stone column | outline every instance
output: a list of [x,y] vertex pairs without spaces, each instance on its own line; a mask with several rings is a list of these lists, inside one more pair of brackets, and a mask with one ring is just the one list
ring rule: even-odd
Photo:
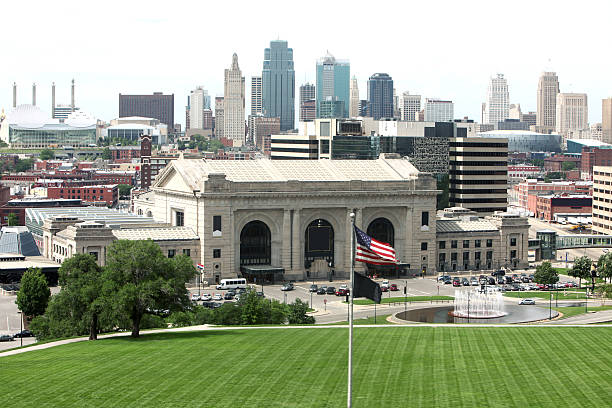
[[291,223],[291,210],[285,208],[283,215],[283,223],[281,249],[281,265],[285,270],[289,270],[291,267],[291,258],[292,254],[291,249],[292,236],[291,231],[292,224]]
[[300,261],[302,248],[301,244],[303,235],[300,225],[300,209],[294,209],[293,212],[292,228],[291,249],[291,253],[292,261],[291,266],[293,271],[298,271],[303,270],[303,266]]
[[[355,208],[355,225],[362,230],[367,233],[367,226],[363,225],[363,208]],[[365,274],[366,270],[366,264],[359,262],[355,262],[355,271]],[[348,238],[349,251],[351,242],[350,233],[352,233],[349,228],[349,233]],[[349,261],[347,270],[350,272],[350,266],[351,258],[349,255],[348,261]],[[349,218],[349,226],[350,228],[350,216]],[[349,209],[349,214],[351,211]],[[350,274],[349,277],[350,279]]]

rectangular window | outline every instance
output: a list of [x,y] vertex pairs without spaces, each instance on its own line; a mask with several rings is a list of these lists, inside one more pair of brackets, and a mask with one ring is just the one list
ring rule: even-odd
[[213,249],[213,258],[221,258],[221,249]]
[[510,253],[510,258],[512,259],[516,259],[517,257],[517,251],[515,250],[511,250]]
[[213,236],[221,236],[222,226],[222,220],[221,216],[217,215],[213,216]]
[[445,247],[446,241],[439,241],[439,249],[445,249]]
[[447,254],[443,253],[440,253],[439,256],[439,264],[444,264],[446,260],[446,256],[445,255]]
[[469,240],[463,240],[463,248],[469,248]]
[[429,212],[425,211],[423,211],[421,215],[422,215],[421,225],[424,226],[428,226],[429,224]]
[[173,258],[175,256],[176,252],[176,250],[174,249],[169,249],[168,252],[168,258]]
[[187,256],[190,256],[190,249],[183,249],[183,254]]
[[494,251],[487,251],[486,253],[486,257],[487,261],[492,260],[493,252]]
[[451,240],[451,248],[457,248],[457,242],[459,241],[455,240]]
[[475,240],[475,246],[476,248],[480,248],[481,246],[481,240]]
[[421,245],[421,249],[422,251],[426,251],[427,249],[427,242],[422,242]]
[[184,212],[180,211],[176,211],[175,214],[175,226],[184,226]]
[[492,239],[487,239],[486,242],[486,247],[490,247],[494,246],[492,244]]
[[481,253],[482,252],[479,251],[475,252],[474,257],[475,260],[480,260],[481,258]]
[[510,241],[510,246],[516,246],[517,244],[517,239],[515,238],[511,238]]
[[463,260],[464,262],[468,262],[469,260],[469,252],[465,251],[467,252],[463,252]]
[[451,261],[457,261],[457,253],[451,253]]

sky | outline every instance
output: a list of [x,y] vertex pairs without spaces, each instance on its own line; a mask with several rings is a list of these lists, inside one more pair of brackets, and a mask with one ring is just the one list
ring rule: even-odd
[[250,111],[250,76],[261,74],[264,49],[275,39],[287,40],[294,53],[297,100],[299,86],[306,81],[315,83],[315,62],[328,51],[337,58],[351,61],[351,74],[358,78],[361,99],[367,99],[367,78],[378,71],[392,75],[396,91],[454,100],[456,118],[468,117],[480,122],[481,103],[485,100],[488,78],[502,72],[509,82],[510,103],[520,103],[523,111],[535,111],[538,76],[545,70],[557,71],[562,92],[583,92],[588,94],[590,123],[601,122],[601,99],[612,96],[612,49],[609,21],[612,11],[612,1],[584,0],[580,2],[518,0],[507,2],[465,0],[461,1],[384,2],[362,1],[207,1],[50,1],[33,0],[3,4],[0,31],[3,57],[0,61],[0,107],[9,112],[12,107],[12,83],[17,82],[19,103],[31,103],[32,83],[37,83],[37,105],[51,114],[51,83],[55,80],[57,104],[70,104],[70,79],[76,81],[76,105],[97,118],[108,121],[118,116],[118,94],[149,94],[156,91],[175,94],[175,122],[184,123],[188,92],[201,84],[213,97],[223,95],[223,71],[230,67],[232,54],[236,51],[246,83],[246,112]]

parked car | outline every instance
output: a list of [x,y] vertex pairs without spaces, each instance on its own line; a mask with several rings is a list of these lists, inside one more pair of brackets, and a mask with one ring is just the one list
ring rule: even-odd
[[464,277],[461,282],[463,286],[470,286],[470,283],[468,279]]
[[513,278],[510,276],[505,276],[505,283],[508,284],[512,284],[513,282]]
[[31,331],[27,330],[22,330],[14,335],[13,337],[15,338],[28,337],[33,337],[34,335]]
[[383,280],[382,285],[381,283],[381,288],[384,287],[389,288],[389,281],[387,280]]
[[241,296],[242,295],[238,294],[233,298],[237,301],[239,301],[241,297]]
[[452,285],[453,283],[453,287],[457,287],[461,286],[461,282],[459,277],[454,277],[453,280]]
[[470,280],[470,284],[473,286],[478,286],[478,279],[476,277],[472,277]]
[[399,291],[397,284],[391,284],[389,288],[390,291]]
[[281,291],[290,291],[294,290],[294,285],[291,283],[286,283],[281,287]]
[[444,283],[445,284],[452,284],[452,280],[450,276],[445,276]]
[[224,300],[230,300],[234,299],[234,294],[230,292],[226,292],[224,296]]
[[326,292],[326,294],[333,295],[335,295],[336,290],[335,287],[329,286],[331,287],[327,287]]
[[259,291],[255,293],[257,294],[256,295],[259,297],[264,297],[264,293],[263,291]]
[[519,302],[519,305],[535,305],[535,301],[534,299],[526,298],[525,299],[521,299]]
[[209,294],[202,294],[201,299],[203,301],[210,301],[212,300],[212,296]]
[[316,295],[325,295],[327,292],[327,288],[326,286],[322,286],[320,287],[319,287],[316,293],[318,294]]
[[311,284],[309,288],[309,292],[314,292],[316,293],[318,289],[318,286],[315,284]]
[[0,342],[14,341],[15,340],[13,336],[7,335],[0,335]]
[[499,285],[503,285],[505,282],[505,280],[503,276],[498,276],[497,279],[497,284]]
[[496,283],[496,279],[493,277],[488,277],[488,282],[486,282],[490,285],[495,285]]
[[389,290],[388,286],[380,286],[381,290],[381,292],[387,292]]
[[215,294],[212,299],[212,300],[217,301],[219,301],[223,300],[223,296],[220,294]]
[[350,294],[350,290],[347,288],[343,288],[341,287],[337,289],[335,294],[337,295],[335,296],[345,296]]
[[200,296],[199,295],[194,293],[193,295],[192,293],[191,300],[194,301],[198,301],[200,300]]
[[439,282],[443,282],[448,279],[450,279],[452,278],[448,275],[442,275],[437,278],[438,283]]

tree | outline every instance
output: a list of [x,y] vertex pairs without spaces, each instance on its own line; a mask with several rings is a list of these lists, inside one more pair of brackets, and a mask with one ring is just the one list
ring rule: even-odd
[[[612,284],[612,253],[606,253],[601,256],[598,261],[597,266],[597,271],[600,277],[605,278],[603,279],[609,278]],[[589,277],[591,277],[590,272],[589,273]]]
[[129,197],[132,186],[131,186],[127,184],[119,184],[118,186],[118,190],[120,198],[125,197]]
[[605,302],[606,297],[608,299],[612,298],[612,284],[605,284],[607,285],[603,285],[599,286],[597,290],[599,295],[603,297]]
[[581,279],[589,279],[591,275],[591,271],[592,261],[589,257],[585,256],[574,259],[574,264],[572,268],[568,273],[570,277],[571,276],[575,278],[579,278],[579,287],[581,284]]
[[534,281],[538,283],[543,284],[551,285],[558,282],[559,278],[558,273],[551,265],[550,261],[547,261],[537,266],[536,271],[534,275]]
[[562,162],[562,166],[561,167],[562,171],[568,171],[572,170],[576,168],[576,164],[575,162],[567,161],[566,162]]
[[39,155],[40,160],[50,160],[54,158],[55,156],[53,151],[49,149],[42,149]]
[[31,169],[33,165],[33,159],[29,158],[30,159],[18,159],[17,163],[14,168],[16,172],[23,172],[27,171]]
[[288,315],[288,320],[289,324],[314,324],[316,319],[312,316],[307,315],[308,309],[308,303],[304,302],[298,298],[292,303],[287,307],[289,308]]
[[110,160],[112,157],[110,149],[107,147],[105,147],[102,152],[102,156],[101,154],[102,159],[106,160]]
[[9,213],[7,222],[8,224],[8,226],[17,226],[18,224],[18,218],[16,214],[14,213]]
[[37,316],[43,314],[47,306],[50,295],[50,291],[46,279],[39,268],[29,268],[23,275],[21,281],[20,289],[17,295],[16,303],[17,303],[19,309],[27,316]]
[[191,305],[185,283],[197,274],[190,258],[184,255],[166,259],[158,245],[151,240],[137,241],[117,240],[108,249],[106,269],[103,276],[105,282],[103,291],[118,313],[130,319],[132,327],[132,337],[139,337],[141,319],[145,313],[156,314],[163,310],[175,311],[182,310]]

